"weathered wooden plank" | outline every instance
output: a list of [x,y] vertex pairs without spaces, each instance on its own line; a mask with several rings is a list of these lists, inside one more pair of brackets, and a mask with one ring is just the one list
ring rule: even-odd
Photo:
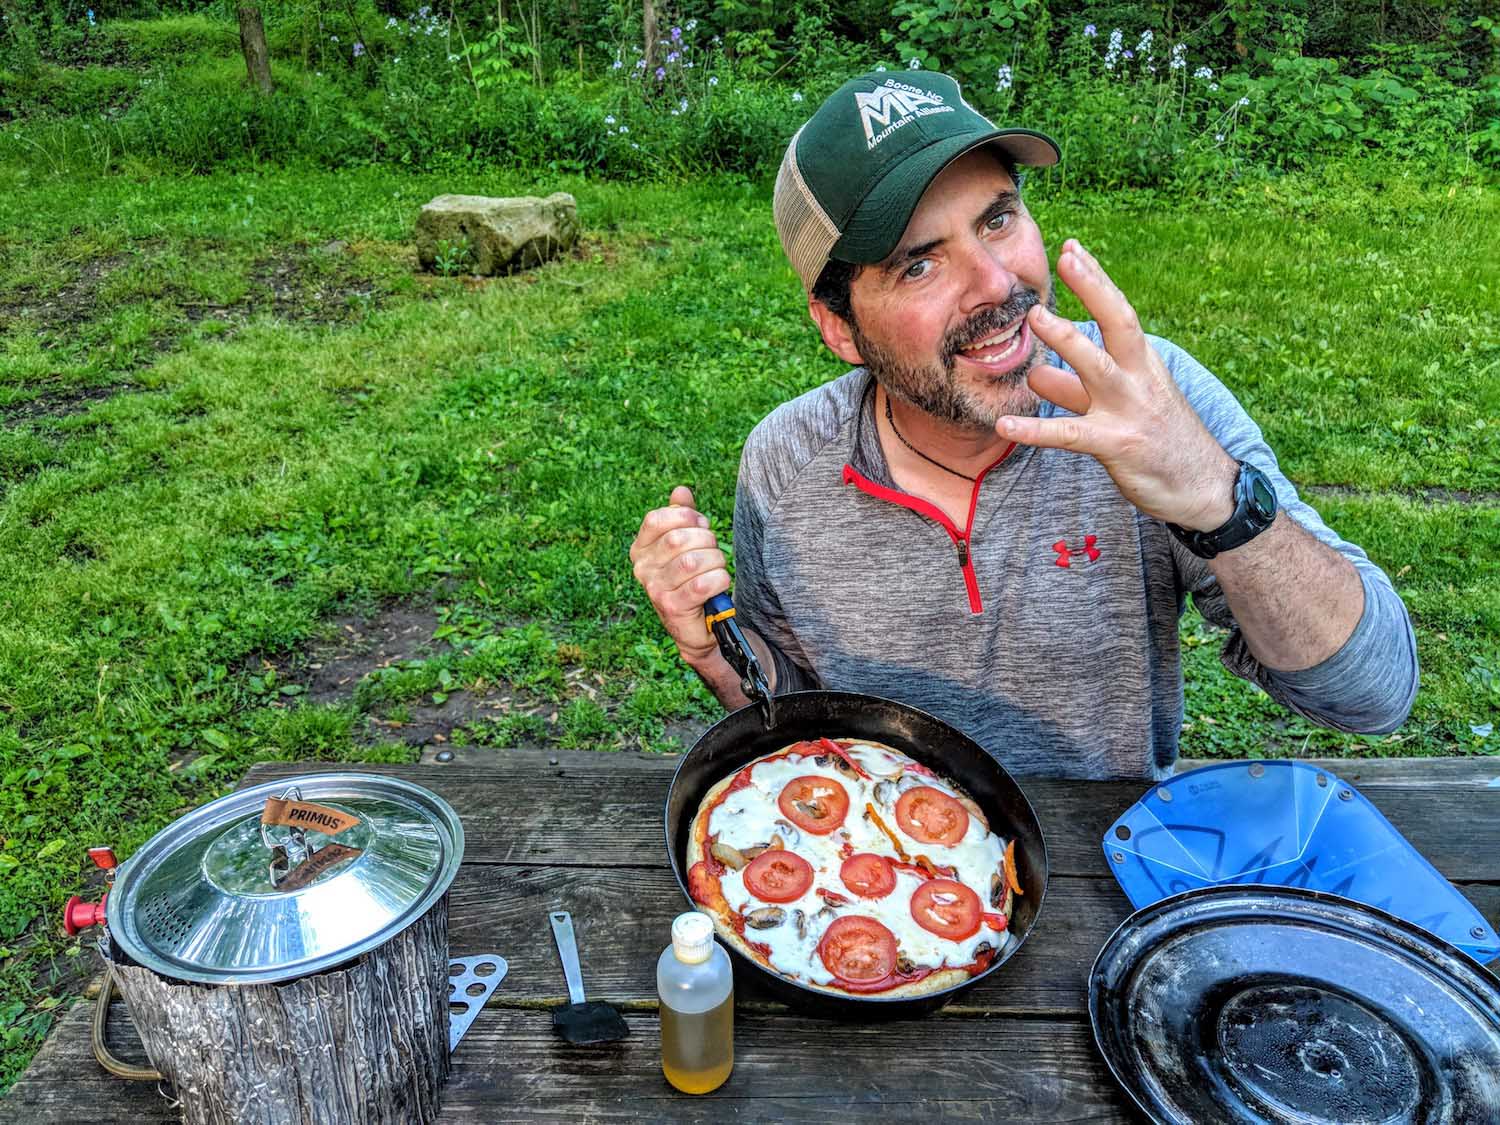
[[[511,751],[493,765],[373,766],[359,768],[409,779],[432,789],[453,804],[465,822],[466,863],[576,863],[597,866],[660,864],[666,862],[662,815],[673,764],[640,757],[624,776],[610,765],[631,755],[576,753],[568,758],[543,752]],[[1454,831],[1453,806],[1432,789],[1378,782],[1358,787],[1447,878],[1468,881],[1500,881],[1500,787],[1462,790],[1463,832]],[[1139,782],[1097,782],[1027,778],[1022,783],[1042,822],[1054,875],[1106,876],[1101,840],[1112,821],[1146,791]],[[350,768],[321,764],[266,763],[255,767],[246,778],[247,784],[298,774]]]
[[[451,943],[457,956],[495,952],[506,958],[511,968],[497,995],[504,1002],[559,1002],[565,994],[564,981],[547,925],[547,911],[566,908],[574,918],[585,984],[590,996],[621,1002],[655,1002],[655,960],[669,942],[670,920],[689,905],[667,871],[641,868],[608,871],[522,866],[467,866],[452,891]],[[1084,1016],[1087,968],[1107,936],[1129,913],[1128,902],[1111,881],[1061,878],[1051,883],[1038,925],[1014,959],[959,999],[964,1010],[1000,1013]],[[771,1002],[751,977],[741,977],[741,998]]]
[[[92,1054],[90,1031],[94,1002],[86,1000],[78,1002],[62,1017],[20,1080],[0,1102],[0,1125],[45,1125],[83,1121],[153,1125],[180,1121],[180,1116],[158,1092],[154,1083],[125,1081],[106,1072]],[[113,1005],[106,1039],[121,1061],[149,1066],[143,1047],[123,1003]]]
[[[1500,782],[1500,760],[1490,756],[1478,755],[1471,757],[1341,758],[1300,759],[1307,763],[1330,771],[1340,778],[1361,787],[1368,784],[1395,785],[1422,789],[1485,788]],[[422,748],[421,764],[444,764],[477,768],[499,768],[503,762],[521,755],[542,760],[556,759],[561,766],[584,766],[588,760],[604,759],[615,773],[634,777],[638,772],[671,771],[682,758],[681,754],[604,753],[588,751],[547,751],[500,749],[484,746],[435,744]],[[1179,758],[1175,772],[1181,773],[1208,766],[1224,764],[1224,759]]]
[[[659,1023],[653,1012],[628,1013],[631,1036],[621,1043],[589,1048],[568,1046],[554,1036],[546,1010],[490,1008],[480,1015],[455,1055],[439,1121],[723,1120],[727,1115],[793,1121],[824,1121],[836,1118],[1081,1122],[1132,1121],[1097,1053],[1087,1024],[1063,1020],[992,1020],[931,1016],[923,1020],[875,1025],[835,1025],[803,1018],[742,1010],[736,1017],[736,1068],[724,1088],[698,1099],[675,1092],[660,1075]],[[65,1017],[56,1047],[44,1053],[0,1107],[0,1122],[17,1125],[70,1125],[80,1119],[150,1125],[180,1119],[150,1083],[126,1083],[100,1070],[87,1050],[87,1009],[81,1004]],[[111,1041],[123,1055],[139,1049],[138,1043],[114,1043],[121,1030],[112,1027]]]

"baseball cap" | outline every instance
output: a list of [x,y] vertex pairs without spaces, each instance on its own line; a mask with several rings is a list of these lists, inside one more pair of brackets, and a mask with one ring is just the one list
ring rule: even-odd
[[925,189],[949,163],[971,150],[991,143],[1017,165],[1046,166],[1059,162],[1058,144],[1042,133],[1020,128],[998,128],[964,101],[956,80],[935,71],[870,72],[845,83],[820,106],[790,141],[778,174],[772,208],[784,252],[809,292],[830,258],[855,263],[880,262],[895,249]]

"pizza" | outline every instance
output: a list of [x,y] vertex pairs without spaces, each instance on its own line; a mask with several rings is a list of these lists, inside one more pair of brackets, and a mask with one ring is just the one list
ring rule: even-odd
[[865,740],[823,739],[795,743],[750,763],[711,787],[694,817],[687,850],[689,894],[714,921],[720,938],[753,961],[799,984],[826,992],[895,998],[938,992],[987,969],[1012,940],[1007,929],[1014,895],[1023,893],[1016,874],[1014,845],[995,833],[980,808],[955,784],[891,747]]

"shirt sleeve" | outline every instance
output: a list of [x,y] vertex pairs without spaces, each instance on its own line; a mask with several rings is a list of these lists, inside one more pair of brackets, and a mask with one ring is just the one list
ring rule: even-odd
[[1222,383],[1183,349],[1152,336],[1151,341],[1208,429],[1232,457],[1258,466],[1273,482],[1280,507],[1317,539],[1347,557],[1357,570],[1364,590],[1364,609],[1352,634],[1337,652],[1313,668],[1278,672],[1257,661],[1231,615],[1226,597],[1205,560],[1196,557],[1173,537],[1172,547],[1181,585],[1207,620],[1231,631],[1220,658],[1231,672],[1256,684],[1287,708],[1321,725],[1352,732],[1375,734],[1396,730],[1409,715],[1418,686],[1419,673],[1415,638],[1408,611],[1386,575],[1359,547],[1340,538],[1300,496],[1283,472],[1257,425]]
[[767,495],[766,468],[760,458],[765,455],[765,436],[760,426],[747,440],[742,456],[735,503],[732,545],[734,586],[732,594],[740,624],[753,630],[769,647],[775,672],[773,692],[777,695],[820,687],[818,679],[810,670],[769,577],[765,559],[767,515],[764,499]]

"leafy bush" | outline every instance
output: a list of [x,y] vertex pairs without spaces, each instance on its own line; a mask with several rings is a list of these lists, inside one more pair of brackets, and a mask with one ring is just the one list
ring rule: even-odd
[[217,21],[199,13],[159,19],[131,20],[102,20],[92,28],[84,24],[63,40],[73,60],[138,66],[173,65],[214,57],[239,56],[238,27],[232,22]]

